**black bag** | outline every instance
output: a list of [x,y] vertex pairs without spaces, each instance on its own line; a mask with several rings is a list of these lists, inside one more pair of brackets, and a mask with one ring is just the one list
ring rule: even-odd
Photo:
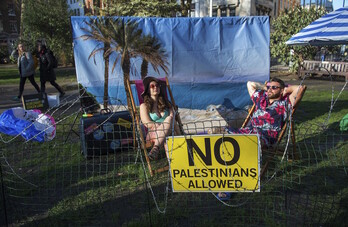
[[51,56],[52,62],[52,68],[57,68],[58,66],[58,61],[54,54],[51,50],[49,50],[47,51],[50,56]]

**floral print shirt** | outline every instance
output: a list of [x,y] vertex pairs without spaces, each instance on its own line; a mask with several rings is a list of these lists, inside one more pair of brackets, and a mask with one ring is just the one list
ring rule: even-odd
[[288,95],[282,96],[280,100],[276,100],[271,104],[269,101],[265,91],[256,90],[251,97],[252,100],[255,104],[255,110],[249,123],[249,125],[244,128],[240,129],[230,129],[229,131],[233,133],[241,133],[246,134],[253,133],[257,133],[259,134],[264,145],[268,146],[275,143],[282,128],[288,116],[288,113],[290,109],[290,101]]

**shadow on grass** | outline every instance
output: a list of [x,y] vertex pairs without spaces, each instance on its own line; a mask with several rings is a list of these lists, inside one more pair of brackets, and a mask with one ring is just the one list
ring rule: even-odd
[[345,202],[348,198],[348,192],[347,188],[348,176],[344,170],[348,166],[340,166],[336,167],[325,167],[316,169],[316,170],[301,177],[301,184],[289,184],[287,192],[287,207],[289,216],[291,221],[290,224],[313,225],[318,225],[335,226],[343,224],[341,215],[347,216],[348,214],[347,206]]
[[[75,206],[77,207],[69,206],[65,207],[65,209],[58,213],[54,213],[50,214],[51,212],[44,217],[28,222],[22,226],[47,226],[51,225],[58,226],[111,226],[117,226],[128,225],[132,220],[136,220],[142,216],[148,216],[148,199],[145,191],[139,191],[131,193],[119,191],[114,194],[118,194],[118,198],[114,199],[110,198],[105,201],[100,201],[101,197],[106,197],[101,194],[100,193],[100,198],[95,197],[85,198],[91,202],[83,206]],[[148,219],[147,221],[143,222],[143,226],[150,226]]]
[[[281,164],[281,157],[277,156],[272,157],[270,165],[261,184],[269,179],[269,187],[274,191],[281,191],[285,189],[284,196],[286,199],[286,223],[289,225],[322,225],[333,226],[342,225],[348,217],[348,211],[346,203],[348,196],[348,189],[347,185],[348,179],[348,133],[339,131],[337,122],[325,129],[319,125],[302,125],[296,131],[297,143],[296,149],[300,157],[300,160],[287,160],[285,155],[285,159]],[[291,144],[288,148],[289,155],[293,152]],[[275,183],[279,181],[284,183],[283,185]]]
[[[294,114],[294,118],[297,122],[302,123],[307,121],[312,120],[318,117],[323,116],[323,114],[328,113],[330,108],[331,102],[329,97],[327,101],[308,101],[302,100],[300,105],[299,106],[295,115]],[[347,100],[343,100],[341,99],[336,102],[332,111],[332,113],[336,113],[347,109]],[[320,110],[322,111],[317,111]]]
[[[227,203],[232,206],[225,206],[210,193],[173,193],[167,188],[168,174],[164,173],[156,175],[150,179],[153,191],[145,183],[144,172],[141,162],[135,164],[136,152],[132,151],[112,154],[86,161],[80,154],[79,138],[75,135],[71,136],[67,145],[63,143],[68,128],[60,127],[56,140],[50,143],[18,143],[10,144],[7,152],[2,151],[18,175],[39,187],[32,187],[19,179],[6,167],[6,190],[9,207],[8,213],[11,218],[11,223],[22,222],[24,226],[63,226],[67,225],[82,226],[118,226],[122,225],[139,226],[186,226],[195,225],[204,226],[237,225],[299,225],[342,224],[335,218],[340,214],[346,215],[346,205],[342,204],[347,200],[346,190],[347,175],[343,171],[346,166],[332,161],[332,156],[336,154],[337,160],[342,160],[340,153],[344,140],[331,135],[337,126],[333,125],[325,131],[319,131],[313,126],[300,128],[297,137],[301,159],[280,167],[278,172],[272,180],[261,180],[262,189],[260,193],[236,193]],[[153,196],[161,211],[166,208],[164,215],[157,210]],[[274,165],[278,164],[279,158],[274,158]]]
[[[91,162],[74,165],[70,164],[59,168],[53,166],[46,168],[41,164],[41,171],[32,170],[29,177],[20,176],[24,179],[28,179],[32,185],[36,185],[39,187],[32,187],[24,182],[14,182],[18,180],[8,178],[5,180],[13,181],[8,183],[6,192],[7,198],[7,212],[10,220],[14,222],[20,220],[24,220],[30,217],[40,220],[44,216],[59,216],[58,220],[70,220],[78,220],[86,214],[85,221],[81,221],[84,225],[91,221],[95,221],[106,215],[102,213],[109,209],[101,209],[105,201],[118,197],[130,204],[135,204],[138,202],[130,199],[126,196],[144,187],[141,179],[136,168],[132,167],[128,168],[126,164],[121,165],[118,163],[116,169],[113,162],[112,162],[101,167],[99,161],[95,160],[95,164]],[[115,209],[120,209],[125,212],[129,207],[124,204],[116,203]],[[127,172],[130,168],[134,169],[135,173],[131,173]],[[129,215],[123,218],[131,220]],[[27,171],[33,168],[27,168],[23,171]],[[14,187],[16,191],[9,189]],[[78,221],[77,224],[82,224]]]

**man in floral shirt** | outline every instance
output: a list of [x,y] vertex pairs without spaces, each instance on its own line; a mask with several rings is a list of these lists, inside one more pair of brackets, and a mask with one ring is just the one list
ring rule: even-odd
[[275,143],[282,128],[291,110],[291,103],[294,103],[295,97],[300,86],[290,86],[286,87],[283,81],[277,78],[273,78],[267,85],[255,82],[248,82],[247,85],[248,91],[252,101],[255,103],[255,110],[248,126],[241,129],[227,129],[228,133],[241,133],[245,134],[256,133],[260,134],[261,141],[263,146],[269,146]]
[[276,142],[279,134],[288,117],[291,110],[291,103],[294,103],[296,96],[298,92],[299,86],[288,86],[286,87],[283,81],[277,78],[273,78],[267,85],[255,82],[248,82],[247,85],[248,91],[252,101],[255,103],[255,110],[248,126],[241,129],[228,129],[228,133],[244,133],[242,134],[257,133],[260,135],[261,141],[263,146],[270,146]]
[[[278,78],[274,78],[266,85],[256,82],[249,81],[247,84],[248,91],[252,101],[255,103],[255,110],[247,127],[239,129],[228,128],[226,131],[231,134],[235,133],[242,134],[259,133],[262,145],[263,146],[270,146],[276,142],[279,134],[291,111],[292,104],[295,104],[296,97],[301,86],[285,86],[284,82]],[[232,193],[225,192],[221,192],[217,195],[220,200],[228,200]]]

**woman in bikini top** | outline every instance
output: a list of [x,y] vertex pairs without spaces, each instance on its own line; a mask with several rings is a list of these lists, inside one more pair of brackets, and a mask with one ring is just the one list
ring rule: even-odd
[[[164,145],[165,137],[171,135],[173,120],[175,121],[173,108],[161,90],[161,82],[157,78],[151,77],[146,77],[143,81],[144,87],[144,91],[141,95],[145,101],[140,106],[140,117],[143,124],[147,129],[148,133],[147,132],[146,140],[151,142],[153,146],[148,156],[152,160],[157,159],[160,149]],[[179,131],[178,125],[174,121],[174,126],[175,134],[178,135]]]

